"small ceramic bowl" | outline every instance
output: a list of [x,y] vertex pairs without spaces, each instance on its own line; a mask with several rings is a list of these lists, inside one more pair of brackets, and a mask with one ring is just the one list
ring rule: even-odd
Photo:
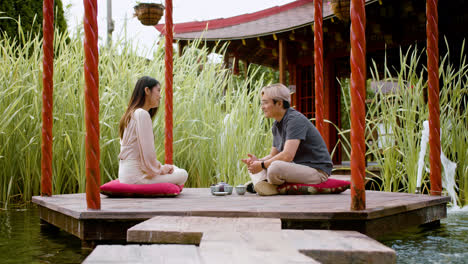
[[215,185],[211,186],[210,187],[211,193],[214,195],[215,192],[219,192],[219,186]]
[[233,186],[227,185],[225,185],[224,188],[224,192],[226,192],[230,195],[231,195],[233,190]]
[[239,195],[244,195],[246,191],[246,186],[242,185],[239,185],[235,187],[236,193]]

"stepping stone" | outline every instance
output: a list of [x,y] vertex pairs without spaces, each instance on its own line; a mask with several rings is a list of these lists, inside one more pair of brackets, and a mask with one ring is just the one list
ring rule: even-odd
[[384,245],[373,239],[355,231],[342,231],[320,230],[282,230],[283,240],[291,241],[294,247],[304,254],[322,263],[332,263],[336,264],[345,263],[376,263],[383,264],[396,262],[396,254],[394,250]]
[[175,244],[186,244],[199,245],[203,235],[206,232],[242,231],[244,230],[269,231],[281,232],[281,223],[280,219],[268,218],[236,218],[214,217],[164,216],[156,216],[146,221],[134,226],[127,231],[127,242],[142,243]]
[[232,232],[227,231],[221,232],[205,232],[199,247],[199,252],[203,263],[208,264],[233,264],[237,263],[248,264],[257,264],[261,263],[276,264],[291,264],[320,263],[301,253],[288,241],[283,238],[281,231],[255,231],[253,229],[249,231],[243,230],[244,231]]
[[125,263],[140,264],[158,263],[171,264],[181,263],[188,264],[202,264],[197,247],[193,245],[99,245],[85,260],[83,263],[88,264],[121,264]]

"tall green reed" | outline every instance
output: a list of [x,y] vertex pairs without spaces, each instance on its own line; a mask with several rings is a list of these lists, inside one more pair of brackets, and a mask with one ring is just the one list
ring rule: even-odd
[[[198,48],[200,43],[196,42],[187,47],[180,57],[177,53],[174,58],[174,161],[177,166],[187,169],[189,173],[188,187],[205,187],[220,180],[235,184],[248,181],[247,169],[239,162],[247,153],[266,154],[271,143],[268,121],[264,120],[259,104],[259,89],[270,81],[252,67],[246,79],[233,76],[219,64],[208,61],[209,50],[205,48]],[[42,48],[41,38],[30,36],[23,39],[23,45],[4,37],[0,41],[1,58],[0,63],[0,200],[6,207],[9,201],[27,201],[40,191],[41,166]],[[85,192],[84,108],[83,47],[80,35],[68,38],[56,32],[54,65],[53,194]],[[118,156],[120,149],[118,130],[118,123],[125,110],[137,79],[144,75],[154,76],[164,85],[164,55],[163,42],[155,48],[152,61],[138,56],[131,43],[115,42],[113,47],[100,47],[99,75],[100,113],[101,181],[106,182],[118,177]],[[164,161],[164,107],[161,106],[154,122],[155,145],[158,159]],[[220,46],[217,50],[222,53],[226,49]]]
[[[380,185],[381,190],[392,191],[415,192],[417,178],[418,162],[423,126],[423,121],[428,119],[427,88],[426,68],[420,66],[425,64],[420,60],[422,52],[415,48],[409,48],[406,52],[400,51],[400,63],[399,68],[390,67],[386,62],[383,69],[378,69],[375,63],[371,66],[370,72],[374,81],[384,81],[393,83],[393,91],[389,93],[378,91],[367,106],[366,119],[366,136],[367,154],[373,155],[381,168]],[[458,188],[458,204],[464,205],[468,204],[468,124],[467,120],[468,76],[468,66],[463,48],[461,49],[461,61],[454,65],[449,59],[449,53],[445,54],[440,63],[440,70],[439,75],[441,79],[440,93],[441,125],[441,144],[442,150],[449,159],[457,163],[457,168],[455,178]],[[350,144],[345,135],[349,133],[349,130],[341,130],[342,142],[346,152],[350,150]],[[423,169],[423,191],[429,192],[429,173]],[[373,143],[369,144],[372,133],[375,129],[379,130],[379,144]],[[343,84],[342,93],[345,98],[350,96]],[[429,167],[429,150],[426,154],[425,166]],[[349,111],[348,100],[344,100],[345,111]]]

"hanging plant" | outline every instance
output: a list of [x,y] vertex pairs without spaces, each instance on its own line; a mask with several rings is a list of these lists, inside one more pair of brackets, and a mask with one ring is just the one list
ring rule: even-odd
[[339,19],[345,22],[348,22],[350,18],[350,0],[331,0],[331,7],[333,12],[336,16]]
[[152,26],[157,25],[162,16],[164,12],[165,7],[161,4],[153,3],[140,3],[133,7],[135,12],[134,16],[136,16],[143,25]]

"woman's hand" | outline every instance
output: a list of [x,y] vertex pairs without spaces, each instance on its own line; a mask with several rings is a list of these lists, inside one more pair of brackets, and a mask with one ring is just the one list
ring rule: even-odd
[[161,174],[163,175],[168,174],[172,174],[174,171],[174,166],[172,165],[166,164],[162,166],[161,169]]

